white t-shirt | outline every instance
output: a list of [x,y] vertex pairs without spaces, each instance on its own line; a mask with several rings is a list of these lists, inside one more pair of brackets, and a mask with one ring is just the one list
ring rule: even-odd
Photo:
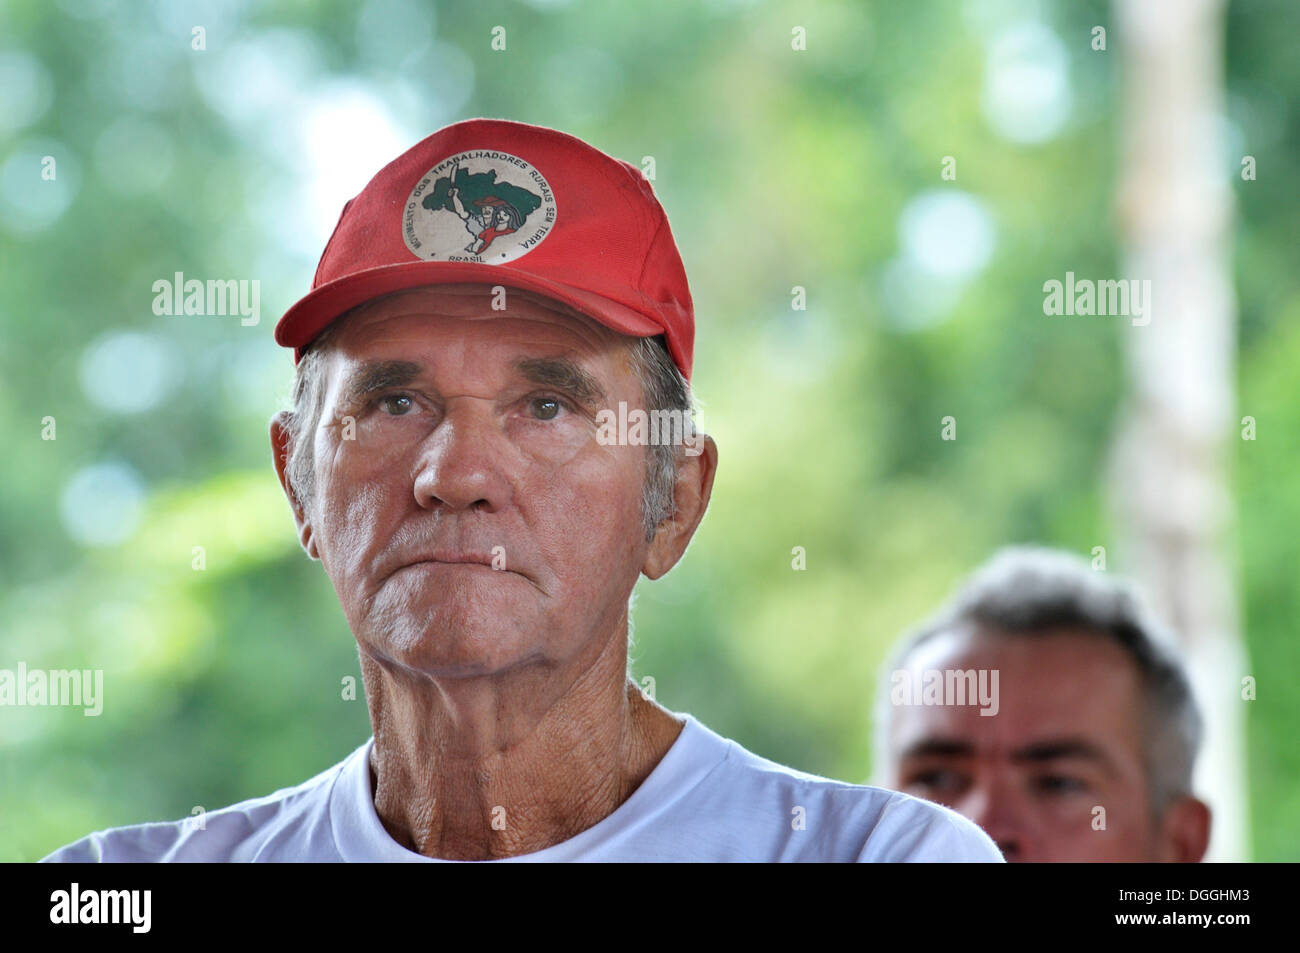
[[[717,734],[690,715],[678,715],[687,719],[680,735],[652,772],[624,803],[592,827],[564,841],[535,852],[496,861],[689,862],[875,861],[1001,862],[1000,852],[981,828],[947,808],[892,791],[834,781],[790,769],[756,755]],[[198,818],[121,827],[93,833],[50,854],[44,862],[387,862],[442,862],[405,849],[389,836],[375,810],[368,766],[373,736],[344,760],[301,785],[205,814],[200,828]]]

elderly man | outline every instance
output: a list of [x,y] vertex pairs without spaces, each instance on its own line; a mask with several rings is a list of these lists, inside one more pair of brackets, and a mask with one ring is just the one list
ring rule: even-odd
[[1181,663],[1133,593],[1068,554],[1020,546],[996,554],[932,620],[906,639],[886,666],[878,697],[877,773],[887,785],[950,806],[981,825],[1010,861],[1200,861],[1207,847],[1210,809],[1192,793],[1192,773],[1201,731],[1200,717]]
[[[957,813],[895,792],[831,781],[776,765],[645,697],[626,675],[630,596],[639,574],[658,579],[681,559],[707,508],[718,460],[714,440],[677,428],[604,427],[615,407],[689,416],[694,320],[685,274],[663,210],[638,170],[560,132],[513,122],[471,119],[440,130],[383,169],[345,209],[321,260],[312,291],[281,318],[275,338],[298,358],[294,406],[270,423],[274,460],[305,550],[329,575],[358,646],[374,736],[344,760],[300,786],[207,814],[201,827],[186,821],[121,828],[91,835],[53,854],[55,860],[380,861],[472,860],[735,861],[1001,860],[990,839]],[[506,208],[516,216],[467,252],[463,208]]]

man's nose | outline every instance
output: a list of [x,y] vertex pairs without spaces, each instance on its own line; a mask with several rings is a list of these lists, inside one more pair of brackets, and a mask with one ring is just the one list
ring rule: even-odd
[[511,503],[512,489],[507,474],[508,441],[488,401],[470,399],[452,402],[443,418],[421,447],[414,487],[417,504],[426,509],[445,508],[454,511],[498,511]]
[[1015,794],[1007,784],[996,778],[983,778],[978,780],[954,808],[980,826],[996,844],[1008,862],[1028,860],[1030,847],[1022,805],[1018,804]]

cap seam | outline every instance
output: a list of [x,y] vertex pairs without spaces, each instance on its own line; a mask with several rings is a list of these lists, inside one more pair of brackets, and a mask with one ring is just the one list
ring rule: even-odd
[[667,221],[666,215],[661,212],[659,216],[659,221],[645,252],[642,263],[637,276],[636,289],[639,295],[644,299],[654,300],[646,292],[643,285],[643,279],[649,264],[650,255],[654,248],[661,232]]
[[341,228],[346,213],[355,200],[356,195],[345,203],[335,226],[318,262],[318,266],[313,276],[312,290],[319,286],[319,282],[321,271],[324,267],[330,249]]

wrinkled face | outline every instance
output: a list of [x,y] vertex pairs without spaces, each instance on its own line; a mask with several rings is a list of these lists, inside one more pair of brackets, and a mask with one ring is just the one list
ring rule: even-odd
[[360,646],[378,660],[437,677],[491,676],[521,665],[556,666],[590,651],[618,628],[647,550],[640,506],[647,456],[642,446],[608,446],[597,443],[595,414],[620,400],[639,407],[642,392],[626,350],[627,339],[585,318],[552,310],[523,292],[509,291],[505,311],[493,311],[489,287],[446,286],[405,292],[382,298],[347,318],[328,361],[321,424],[315,435],[316,490],[308,515],[314,543]]
[[[1019,637],[967,631],[946,634],[921,645],[908,661],[914,683],[925,671],[978,670],[998,671],[997,713],[981,716],[979,705],[896,705],[890,742],[893,765],[889,786],[947,805],[977,823],[998,843],[1008,861],[1111,861],[1156,859],[1156,830],[1149,816],[1147,776],[1143,761],[1140,682],[1137,668],[1120,647],[1086,633],[1068,632],[1038,637]],[[1104,816],[1105,830],[1096,829]]]

